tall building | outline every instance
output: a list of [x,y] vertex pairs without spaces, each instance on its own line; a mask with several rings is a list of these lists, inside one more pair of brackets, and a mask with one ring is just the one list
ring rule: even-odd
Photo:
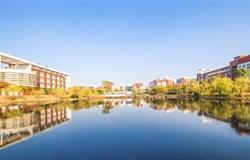
[[37,87],[44,88],[66,88],[70,86],[70,78],[69,74],[53,69],[49,67],[38,64],[4,53],[0,52],[0,82],[4,82],[21,86]]
[[213,70],[207,69],[200,69],[198,72],[197,76],[197,80],[199,81],[207,79],[214,77],[225,77],[234,78],[235,76],[235,71],[238,69],[245,69],[250,70],[250,55],[239,55],[241,56],[234,57],[234,59],[233,60],[229,62],[229,65],[222,68],[217,69]]

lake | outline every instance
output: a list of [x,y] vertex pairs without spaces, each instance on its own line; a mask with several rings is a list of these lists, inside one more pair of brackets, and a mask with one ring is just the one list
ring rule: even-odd
[[121,100],[80,101],[71,103],[67,102],[55,104],[30,104],[1,106],[0,111],[0,160],[92,160],[113,159],[138,160],[171,160],[175,159],[180,160],[219,160],[223,159],[230,160],[246,160],[250,159],[250,104],[222,101],[175,101],[177,100],[165,101],[157,100],[149,102],[142,100],[131,100],[133,99]]

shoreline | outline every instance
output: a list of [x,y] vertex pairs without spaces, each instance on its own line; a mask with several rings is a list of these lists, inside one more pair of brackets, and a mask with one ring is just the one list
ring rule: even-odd
[[78,100],[84,100],[101,99],[106,99],[102,96],[94,96],[79,98],[61,97],[59,97],[51,95],[42,95],[38,96],[28,95],[24,95],[26,96],[10,97],[0,97],[0,105],[20,104],[31,103],[50,103],[68,102],[70,102]]
[[51,103],[68,102],[86,100],[95,100],[116,99],[135,99],[156,100],[188,100],[192,101],[201,100],[222,101],[231,101],[240,102],[238,101],[245,102],[250,102],[250,97],[229,97],[215,96],[199,97],[198,99],[191,95],[150,95],[146,94],[148,95],[136,95],[128,97],[111,97],[113,98],[102,96],[104,95],[95,96],[91,96],[79,98],[62,97],[58,97],[53,95],[41,95],[39,96],[29,95],[14,97],[0,97],[0,105],[22,104],[29,103],[38,103],[36,104],[42,103],[46,103],[44,104]]
[[250,102],[250,97],[235,97],[217,96],[202,96],[198,97],[198,98],[193,95],[176,94],[170,95],[151,95],[148,94],[144,95],[138,95],[134,96],[134,98],[138,98],[152,100],[209,100],[214,101],[212,100],[221,101],[235,101]]

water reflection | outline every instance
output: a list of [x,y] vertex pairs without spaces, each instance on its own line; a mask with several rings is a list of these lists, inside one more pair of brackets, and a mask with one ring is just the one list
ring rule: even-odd
[[125,106],[130,107],[149,107],[157,111],[169,113],[180,111],[186,114],[192,113],[197,115],[200,117],[201,123],[207,124],[219,121],[228,122],[234,130],[240,135],[250,135],[250,103],[242,103],[223,101],[181,101],[175,100],[163,101],[161,100],[147,101],[140,99],[106,99],[108,100],[75,101],[71,103],[67,102],[56,104],[45,104],[41,105],[33,104],[1,106],[0,109],[0,149],[5,148],[12,145],[27,139],[43,131],[50,129],[71,119],[71,110],[75,111],[85,109],[89,109],[95,107],[101,109],[102,114],[110,114],[114,108]]
[[[88,101],[79,101],[74,103],[73,108],[78,109],[96,107],[102,107],[102,113],[106,114],[110,113],[113,108],[119,107],[126,106],[124,105],[135,107],[144,107],[148,103],[152,109],[162,111],[169,113],[179,110],[186,114],[191,113],[195,113],[199,116],[202,123],[211,123],[214,121],[218,121],[228,122],[236,132],[240,135],[250,135],[250,104],[248,103],[237,102],[223,101],[195,101],[173,100],[167,100],[169,101],[159,100],[147,101],[140,99],[108,99],[110,100]],[[72,103],[71,106],[72,108]]]
[[2,149],[22,141],[27,139],[41,132],[58,125],[71,119],[71,110],[65,107],[61,107],[57,105],[43,105],[39,106],[33,105],[10,105],[8,106],[1,106],[0,109],[0,149]]
[[206,124],[208,123],[212,123],[215,121],[221,121],[230,123],[231,127],[240,135],[250,135],[250,104],[248,103],[237,102],[223,101],[195,101],[173,100],[167,100],[169,101],[159,100],[147,101],[140,99],[107,99],[109,100],[89,101],[79,101],[75,103],[73,108],[77,108],[79,109],[83,108],[100,107],[102,108],[102,113],[107,114],[111,112],[111,110],[117,107],[127,106],[136,107],[143,107],[148,103],[152,109],[162,111],[169,113],[176,111],[181,111],[186,114],[193,113],[197,114],[200,118],[201,122]]
[[211,123],[216,120],[217,120],[230,123],[232,128],[234,128],[239,135],[250,135],[250,104],[248,103],[235,102],[223,101],[181,101],[175,100],[167,101],[157,100],[156,100],[148,102],[154,110],[163,110],[169,113],[177,109],[182,111],[185,113],[193,112],[191,113],[197,113],[200,118],[202,123]]

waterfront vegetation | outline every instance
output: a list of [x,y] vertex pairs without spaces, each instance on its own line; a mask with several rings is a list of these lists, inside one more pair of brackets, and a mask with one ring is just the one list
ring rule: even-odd
[[146,94],[146,97],[150,96],[152,98],[165,98],[163,97],[172,98],[191,98],[198,99],[202,98],[219,99],[250,99],[250,71],[245,69],[239,69],[235,71],[235,78],[232,79],[227,77],[219,77],[221,76],[211,78],[206,80],[203,80],[199,82],[195,80],[188,82],[190,83],[179,85],[173,85],[164,87],[160,86],[157,86],[149,88],[144,92],[144,97]]
[[237,78],[232,80],[232,79],[225,77],[220,77],[212,78],[208,80],[204,80],[200,82],[195,81],[191,81],[190,83],[183,85],[177,85],[169,86],[165,87],[159,86],[152,87],[146,90],[145,93],[146,95],[158,97],[175,95],[178,97],[190,97],[198,99],[201,98],[216,98],[229,99],[236,98],[234,99],[250,98],[250,80],[248,77],[242,76]]
[[7,93],[10,92],[19,92],[23,93],[20,95],[33,95],[37,96],[46,95],[53,95],[57,97],[63,98],[67,97],[76,98],[86,97],[90,96],[94,96],[102,94],[104,91],[101,89],[96,89],[91,87],[87,87],[77,86],[71,87],[67,89],[58,88],[54,89],[46,89],[42,88],[26,87],[20,86],[4,83],[0,83],[0,89],[3,93],[3,91]]

